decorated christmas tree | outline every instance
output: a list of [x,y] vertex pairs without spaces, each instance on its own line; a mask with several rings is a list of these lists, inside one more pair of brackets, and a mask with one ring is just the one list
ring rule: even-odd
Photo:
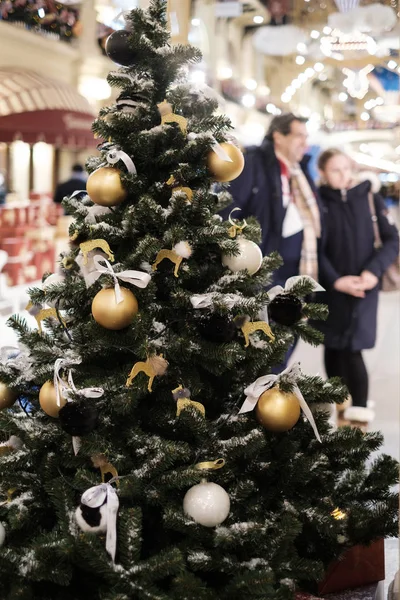
[[201,57],[193,47],[170,47],[164,1],[152,0],[149,11],[133,10],[126,19],[126,30],[112,34],[107,43],[107,54],[121,67],[109,73],[109,83],[121,90],[115,105],[102,109],[93,129],[99,139],[99,155],[88,162],[87,194],[78,194],[64,202],[75,218],[71,231],[71,251],[60,257],[59,270],[45,279],[41,289],[31,289],[29,309],[39,325],[32,330],[19,315],[9,320],[19,337],[19,349],[3,348],[0,370],[0,429],[3,442],[0,448],[0,587],[2,600],[140,600],[291,599],[297,586],[320,580],[328,564],[348,547],[396,533],[397,498],[390,490],[397,478],[397,463],[388,456],[369,457],[382,445],[382,435],[345,428],[336,432],[330,427],[324,406],[343,401],[347,392],[339,383],[303,374],[297,364],[278,376],[271,374],[295,336],[317,344],[320,336],[308,323],[308,319],[324,317],[324,308],[303,299],[319,287],[307,277],[287,282],[286,288],[264,291],[280,260],[276,255],[263,259],[257,245],[260,233],[257,222],[242,222],[236,212],[226,223],[217,215],[230,201],[227,183],[240,174],[244,158],[231,136],[229,119],[217,113],[218,103],[210,90],[187,83],[188,66]]

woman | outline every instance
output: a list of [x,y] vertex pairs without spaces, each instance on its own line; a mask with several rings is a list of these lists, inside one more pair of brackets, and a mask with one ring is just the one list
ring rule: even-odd
[[[368,393],[368,376],[361,350],[374,348],[376,338],[377,310],[380,279],[387,268],[397,257],[399,249],[398,233],[388,213],[381,197],[372,193],[370,180],[355,184],[352,160],[340,150],[332,149],[323,152],[319,158],[318,165],[323,183],[320,188],[320,192],[324,213],[325,229],[321,281],[327,291],[326,298],[329,309],[329,318],[321,327],[325,335],[325,366],[328,377],[340,376],[350,391],[353,406],[345,410],[344,419],[353,424],[364,428],[374,417],[373,411],[367,407]],[[369,207],[369,195],[373,200],[382,242],[381,248],[375,248],[372,214]]]

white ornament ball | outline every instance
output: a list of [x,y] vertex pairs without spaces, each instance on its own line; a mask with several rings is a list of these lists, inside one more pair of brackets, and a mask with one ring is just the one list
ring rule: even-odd
[[56,285],[60,283],[63,283],[65,280],[64,276],[59,274],[50,274],[46,279],[42,286],[44,290],[53,285]]
[[[65,277],[63,275],[57,274],[52,274],[47,277],[45,281],[42,285],[43,290],[45,291],[52,286],[55,285],[62,283],[65,281]],[[55,308],[57,304],[57,301],[49,301],[49,300],[46,302],[50,307]],[[58,308],[61,308],[63,304],[63,300],[59,301]]]
[[236,256],[223,254],[222,259],[222,264],[227,267],[233,272],[237,272],[242,270],[247,269],[250,274],[251,275],[255,274],[261,267],[263,257],[260,247],[252,241],[245,238],[238,238],[237,241],[240,253]]
[[228,516],[230,511],[230,499],[228,494],[220,485],[210,482],[203,482],[189,489],[185,496],[183,503],[184,512],[198,523],[206,527],[214,527],[221,524]]
[[2,523],[0,523],[0,547],[2,547],[5,541],[6,533],[5,529]]

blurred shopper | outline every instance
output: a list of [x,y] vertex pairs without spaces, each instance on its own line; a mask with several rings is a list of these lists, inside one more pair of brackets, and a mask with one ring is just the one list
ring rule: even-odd
[[262,232],[261,250],[265,256],[277,250],[285,263],[275,274],[273,283],[283,285],[289,277],[301,274],[318,279],[318,248],[321,231],[320,213],[316,190],[307,168],[310,157],[306,156],[308,134],[305,120],[290,113],[275,117],[271,122],[269,129],[261,146],[248,148],[245,155],[245,166],[241,175],[230,184],[229,190],[235,202],[221,213],[225,219],[234,207],[241,207],[242,213],[236,213],[235,217],[240,219],[250,216],[256,217],[260,223]]
[[[245,166],[241,175],[230,184],[229,190],[235,202],[221,213],[226,220],[234,207],[241,207],[241,213],[236,213],[235,217],[242,219],[249,216],[255,216],[261,225],[262,239],[260,246],[264,257],[276,250],[283,259],[283,265],[274,273],[272,285],[284,285],[289,276],[306,275],[318,280],[318,259],[321,234],[321,220],[317,192],[308,170],[309,158],[306,154],[308,135],[306,124],[307,120],[290,113],[272,118],[268,132],[261,146],[248,148],[245,154]],[[288,352],[284,362],[276,367],[275,372],[284,369],[295,347],[293,345]]]
[[72,168],[71,177],[66,181],[64,183],[58,184],[54,196],[54,203],[61,203],[65,196],[69,196],[76,191],[86,189],[86,182],[87,178],[86,173],[82,165],[76,163]]
[[[374,418],[373,411],[367,407],[368,395],[368,376],[361,350],[374,348],[376,336],[379,281],[387,268],[397,257],[399,250],[398,232],[387,212],[383,199],[371,190],[371,181],[356,182],[352,160],[340,150],[332,149],[321,153],[318,164],[323,182],[319,190],[325,216],[324,253],[324,266],[321,283],[327,290],[326,299],[329,309],[328,321],[321,327],[325,334],[325,368],[329,377],[340,376],[350,391],[353,406],[345,410],[344,417],[348,422],[365,428]],[[381,248],[375,248],[373,217],[370,208],[370,200],[373,200],[382,243]]]

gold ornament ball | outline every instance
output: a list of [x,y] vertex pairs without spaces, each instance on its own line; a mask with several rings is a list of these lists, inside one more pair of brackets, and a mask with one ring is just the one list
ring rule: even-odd
[[101,167],[95,171],[88,177],[87,184],[87,192],[93,202],[101,206],[109,207],[119,205],[126,199],[127,193],[123,187],[120,179],[121,171],[114,167]]
[[231,158],[232,162],[225,161],[219,157],[214,150],[210,151],[207,158],[207,164],[208,168],[212,174],[215,181],[222,182],[228,182],[237,178],[243,170],[244,166],[244,156],[240,149],[230,143],[225,142],[220,144],[222,148],[228,155]]
[[39,402],[42,409],[46,414],[54,418],[58,418],[60,409],[66,404],[66,400],[60,394],[60,407],[57,403],[56,392],[55,387],[51,381],[47,381],[41,388],[39,394]]
[[301,412],[299,400],[293,393],[284,393],[277,387],[273,387],[262,394],[259,399],[256,408],[256,415],[259,422],[268,430],[274,432],[284,432],[290,430],[298,421]]
[[92,313],[95,320],[104,328],[112,330],[119,330],[128,326],[138,311],[138,303],[136,298],[132,292],[125,288],[121,287],[123,301],[117,304],[115,296],[115,292],[114,288],[107,288],[100,291],[93,300],[92,305]]
[[7,409],[5,408],[10,408],[15,402],[17,398],[17,394],[9,388],[4,383],[0,382],[0,410]]

